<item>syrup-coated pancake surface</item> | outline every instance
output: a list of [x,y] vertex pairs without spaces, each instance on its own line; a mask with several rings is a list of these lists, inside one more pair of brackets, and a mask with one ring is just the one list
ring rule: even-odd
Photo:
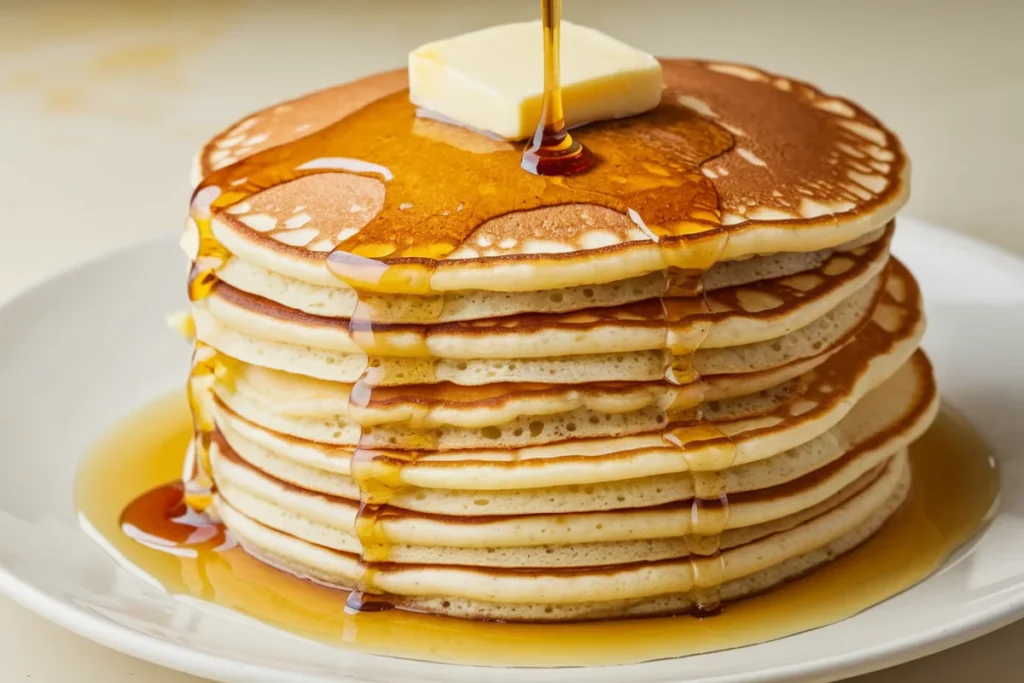
[[662,105],[648,114],[573,131],[601,160],[581,176],[540,178],[519,169],[520,147],[417,115],[407,100],[405,72],[380,74],[284,103],[246,118],[210,141],[197,160],[195,212],[182,244],[203,284],[180,328],[198,342],[191,384],[200,443],[207,446],[213,513],[252,554],[286,570],[402,608],[476,619],[563,621],[685,612],[743,598],[810,571],[865,541],[901,505],[912,485],[905,450],[933,420],[938,400],[930,364],[918,347],[924,331],[923,303],[912,274],[889,256],[895,213],[908,197],[908,162],[896,137],[856,105],[795,80],[734,64],[667,59]]
[[[607,283],[640,276],[665,268],[664,250],[694,255],[722,234],[729,238],[710,247],[719,261],[765,253],[814,251],[841,245],[886,224],[906,199],[908,166],[897,139],[869,115],[844,99],[829,96],[803,83],[742,66],[671,59],[664,63],[666,89],[661,109],[680,113],[688,119],[681,135],[713,131],[723,139],[709,158],[697,161],[687,139],[672,141],[681,157],[689,156],[701,190],[716,198],[714,207],[672,228],[654,244],[651,239],[654,226],[603,206],[578,202],[503,212],[463,229],[458,243],[437,244],[436,227],[473,213],[484,179],[457,182],[441,174],[417,180],[435,184],[451,205],[405,230],[402,244],[360,243],[354,252],[391,263],[428,255],[438,259],[430,284],[433,291],[478,290],[518,292]],[[306,175],[249,196],[215,217],[214,233],[231,251],[257,266],[314,284],[339,286],[326,267],[327,252],[348,244],[379,223],[390,181],[332,171]],[[216,175],[234,161],[248,159],[257,171],[261,157],[276,145],[316,133],[347,114],[354,116],[406,87],[403,72],[376,76],[296,100],[251,116],[211,141],[199,158],[200,176],[227,192],[240,176]],[[455,127],[415,118],[409,111],[409,139],[435,136],[451,147],[479,152],[505,145]],[[308,164],[319,171],[330,167],[331,158],[315,159],[315,149]],[[503,192],[509,184],[508,178],[494,178],[492,192]],[[587,144],[586,126],[577,135]],[[396,237],[382,228],[381,236]]]

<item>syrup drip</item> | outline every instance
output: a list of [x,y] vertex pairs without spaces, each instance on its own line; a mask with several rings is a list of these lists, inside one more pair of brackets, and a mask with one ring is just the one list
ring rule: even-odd
[[216,351],[211,347],[198,341],[194,343],[190,372],[187,382],[187,394],[193,417],[193,438],[189,447],[183,470],[184,494],[185,504],[195,513],[202,513],[212,501],[214,490],[214,484],[210,462],[210,450],[212,437],[215,427],[209,408],[203,401],[204,393],[209,391],[216,374]]
[[[375,565],[390,560],[390,545],[381,519],[388,514],[387,506],[395,494],[403,488],[401,480],[401,463],[393,458],[381,457],[373,450],[363,447],[362,440],[367,436],[365,428],[360,445],[354,451],[350,466],[351,475],[360,489],[360,502],[355,521],[355,532],[362,548],[361,561],[363,571],[356,589],[349,594],[346,604],[348,609],[356,611],[382,611],[393,607],[376,584],[377,573]],[[365,385],[357,384],[357,388]]]
[[541,119],[530,145],[523,154],[522,168],[533,174],[548,176],[565,176],[574,175],[588,170],[594,163],[592,153],[566,131],[560,82],[560,46],[561,0],[541,0],[544,43],[544,86]]
[[[193,196],[191,218],[199,232],[199,248],[190,279],[190,298],[198,302],[216,287],[216,270],[230,255],[214,240],[212,223],[215,213],[262,191],[314,173],[340,172],[376,178],[386,189],[380,211],[362,229],[340,242],[327,258],[327,269],[355,290],[359,300],[348,325],[351,338],[366,354],[366,368],[349,395],[353,405],[368,405],[375,386],[435,383],[433,371],[410,378],[404,354],[429,354],[425,346],[412,351],[391,346],[374,326],[387,319],[387,294],[418,296],[438,318],[444,307],[444,292],[435,290],[433,276],[440,262],[488,220],[513,212],[567,204],[593,204],[627,215],[657,245],[664,265],[665,287],[658,316],[665,329],[665,379],[680,386],[679,400],[665,412],[666,440],[678,448],[694,480],[695,495],[687,536],[699,592],[698,608],[706,613],[718,609],[717,588],[721,574],[717,540],[729,515],[718,471],[732,464],[731,448],[694,448],[695,441],[728,441],[698,414],[704,390],[689,361],[708,331],[707,325],[675,325],[680,310],[709,313],[701,282],[725,245],[717,194],[699,165],[733,146],[730,133],[670,99],[645,115],[583,127],[577,132],[600,163],[589,168],[592,154],[564,130],[558,70],[560,0],[543,0],[545,51],[545,111],[532,147],[522,160],[537,156],[536,174],[520,170],[515,145],[487,140],[445,122],[418,116],[405,91],[387,96],[306,137],[258,153],[206,177]],[[388,560],[388,540],[381,523],[396,492],[402,489],[402,465],[436,447],[434,432],[410,428],[404,457],[384,456],[370,447],[366,427],[352,456],[351,470],[361,492],[355,531],[363,546],[363,577],[349,601],[350,609],[385,608],[373,566]],[[207,453],[212,424],[193,395],[196,434],[185,477],[189,504],[201,512],[214,492]],[[204,360],[193,365],[190,388],[213,372]]]
[[[196,340],[193,345],[190,371],[187,381],[187,395],[193,418],[193,432],[182,474],[184,504],[192,515],[203,515],[212,501],[215,489],[210,460],[211,441],[215,426],[209,407],[203,400],[223,367],[218,361],[218,354],[214,348]],[[206,197],[214,193],[197,193],[189,220],[197,235],[196,255],[190,266],[187,292],[191,302],[201,301],[212,293],[218,282],[216,272],[230,257],[230,253],[217,241],[212,231],[211,214],[206,205]]]
[[[702,418],[701,408],[707,387],[692,364],[693,355],[703,342],[710,330],[707,314],[711,313],[703,285],[704,275],[717,259],[717,254],[711,253],[704,269],[687,271],[671,268],[667,273],[665,294],[662,298],[663,317],[667,321],[665,347],[668,351],[664,379],[681,387],[666,411],[666,429],[663,434],[665,441],[680,452],[692,483],[693,495],[685,538],[694,585],[693,594],[695,609],[701,615],[714,615],[721,610],[720,588],[724,581],[724,562],[721,557],[721,535],[726,529],[729,518],[729,506],[725,486],[725,470],[732,466],[736,448],[724,433]],[[699,309],[703,322],[696,325],[688,334],[679,335],[668,321],[678,318],[669,303],[670,298],[687,297],[700,302]]]

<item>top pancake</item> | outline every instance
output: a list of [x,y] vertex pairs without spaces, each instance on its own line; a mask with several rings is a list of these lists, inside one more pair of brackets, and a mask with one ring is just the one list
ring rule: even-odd
[[[612,282],[663,270],[667,264],[694,264],[778,252],[808,252],[837,246],[884,226],[906,199],[908,166],[898,140],[871,116],[845,100],[829,96],[804,83],[743,66],[687,60],[664,61],[666,88],[662,104],[651,116],[670,108],[685,108],[685,115],[729,137],[732,143],[699,165],[703,181],[717,196],[710,210],[689,215],[686,229],[657,236],[642,223],[601,205],[568,203],[510,212],[484,221],[435,260],[420,257],[419,244],[375,245],[381,252],[371,257],[392,265],[429,262],[431,292],[474,290],[509,292],[534,291]],[[374,177],[331,171],[306,175],[259,192],[214,216],[213,233],[235,256],[262,268],[313,284],[345,287],[327,268],[327,254],[359,234],[384,209],[389,185]],[[390,72],[310,95],[253,115],[219,135],[205,147],[198,161],[198,174],[227,187],[231,172],[217,170],[245,158],[259,170],[260,152],[313,133],[406,86],[405,72]],[[443,123],[414,121],[416,135],[441,136],[448,145],[476,151],[498,150],[508,145]],[[600,123],[578,131],[584,144],[605,134]],[[444,216],[429,216],[443,226]]]

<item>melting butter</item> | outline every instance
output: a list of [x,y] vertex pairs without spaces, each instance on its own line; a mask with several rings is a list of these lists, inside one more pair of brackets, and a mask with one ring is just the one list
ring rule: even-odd
[[[409,54],[410,99],[417,106],[474,129],[490,132],[509,140],[524,139],[533,135],[540,119],[544,88],[543,29],[539,21],[495,26],[421,46]],[[662,67],[654,57],[593,29],[566,22],[561,22],[561,84],[566,126],[572,127],[595,121],[623,118],[653,109],[660,101],[662,89]]]

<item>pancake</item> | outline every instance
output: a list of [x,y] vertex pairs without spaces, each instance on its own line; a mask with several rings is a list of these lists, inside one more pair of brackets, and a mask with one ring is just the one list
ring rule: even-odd
[[[639,477],[636,469],[605,467],[603,480],[554,485],[554,477],[544,476],[544,469],[560,465],[557,459],[532,458],[531,468],[541,471],[528,485],[510,486],[497,467],[486,480],[487,488],[464,488],[458,468],[487,462],[495,453],[462,452],[445,461],[449,465],[430,481],[434,486],[409,485],[394,496],[390,504],[400,509],[437,515],[458,516],[488,514],[558,514],[662,506],[693,498],[694,486],[683,460],[672,469]],[[724,472],[724,491],[730,495],[781,486],[845,458],[850,459],[861,443],[874,454],[861,459],[859,469],[876,464],[877,456],[907,446],[930,422],[938,402],[930,368],[923,356],[918,354],[887,382],[867,394],[849,413],[820,435],[780,453],[745,464],[734,465]],[[346,514],[353,514],[360,490],[351,476],[350,452],[276,434],[228,414],[217,416],[222,449],[258,474],[262,473],[269,483],[262,496],[272,500],[284,489],[294,488],[325,496],[351,508]],[[442,486],[440,479],[446,473],[449,486]],[[321,520],[331,515],[321,512]]]
[[[598,306],[617,306],[658,297],[666,290],[665,273],[658,273],[611,283],[565,288],[554,291],[519,292],[455,291],[436,297],[394,295],[374,299],[373,308],[381,322],[402,323],[441,323],[529,313],[562,313]],[[355,311],[357,300],[355,291],[347,287],[323,287],[275,273],[235,257],[228,260],[218,272],[218,278],[235,289],[304,313],[334,318],[350,318]],[[878,230],[836,248],[809,252],[789,252],[751,257],[743,260],[715,263],[705,275],[702,283],[705,291],[713,292],[726,288],[777,279],[820,268],[830,257],[888,237],[886,230]],[[183,248],[191,258],[197,246],[192,239],[184,241]],[[194,232],[186,236],[194,239]]]
[[446,381],[473,386],[503,381],[561,382],[569,383],[624,380],[647,381],[664,376],[666,334],[674,335],[677,347],[700,347],[692,359],[698,372],[709,375],[764,371],[816,355],[825,347],[833,347],[863,324],[885,279],[881,272],[889,257],[881,244],[854,250],[864,258],[859,265],[848,255],[829,259],[820,270],[725,290],[709,295],[710,313],[703,313],[706,304],[678,298],[668,305],[669,320],[657,300],[563,315],[527,315],[446,325],[374,327],[373,346],[353,340],[346,323],[292,311],[223,286],[193,311],[198,338],[240,361],[341,382],[356,382],[366,369],[366,353],[385,352],[376,358],[375,384],[410,384]]
[[584,311],[558,315],[529,314],[426,326],[375,324],[371,340],[355,340],[348,318],[333,318],[302,313],[222,284],[203,303],[214,317],[243,332],[281,342],[305,345],[345,353],[364,353],[380,356],[454,358],[521,358],[624,352],[664,348],[666,326],[681,338],[698,337],[702,349],[739,346],[777,337],[811,323],[876,279],[888,261],[888,237],[848,252],[836,253],[814,271],[717,290],[706,297],[666,299],[664,304],[654,300],[614,307],[589,308]]
[[[529,570],[388,564],[374,567],[375,579],[397,607],[478,619],[529,620],[574,620],[684,612],[694,608],[693,569],[689,558],[635,563],[589,569]],[[904,453],[893,459],[864,490],[826,512],[778,533],[721,552],[725,568],[722,598],[727,601],[745,597],[802,574],[855,547],[874,532],[902,502],[909,489],[909,470]],[[243,515],[218,496],[214,509],[249,552],[275,565],[328,584],[354,585],[362,571],[358,555],[331,550],[267,527]]]
[[[543,568],[604,566],[645,561],[653,561],[691,556],[690,544],[676,530],[675,534],[648,534],[614,540],[587,541],[579,539],[561,543],[553,539],[535,540],[532,544],[507,544],[434,546],[410,543],[390,543],[388,549],[389,561],[399,564],[438,564],[503,568]],[[234,510],[265,526],[328,549],[351,553],[360,552],[360,543],[354,531],[302,514],[282,514],[278,506],[251,488],[270,490],[274,486],[243,472],[218,496]],[[875,468],[825,500],[798,512],[753,525],[725,530],[721,536],[721,549],[734,548],[800,524],[844,502],[865,488],[878,472]],[[233,455],[220,450],[216,460],[218,468],[231,471]],[[586,520],[590,529],[614,516],[591,514]],[[637,517],[655,518],[660,511],[656,508]],[[641,527],[646,532],[658,530],[657,526],[649,524]],[[619,514],[620,528],[626,523],[627,515]],[[302,512],[304,507],[290,506],[291,513]],[[296,499],[296,493],[286,494]],[[478,524],[485,530],[488,524]]]
[[[435,292],[466,291],[526,292],[610,283],[664,270],[666,251],[685,261],[724,234],[714,259],[725,262],[763,253],[819,251],[841,245],[883,227],[906,200],[908,165],[897,139],[871,116],[846,100],[827,95],[807,84],[744,66],[689,60],[664,60],[665,106],[684,106],[733,135],[733,146],[704,163],[701,169],[720,205],[719,224],[654,242],[630,217],[600,206],[576,204],[539,208],[493,218],[475,228],[431,266],[430,288]],[[385,202],[383,183],[375,178],[328,172],[300,177],[253,196],[213,218],[213,236],[235,256],[265,270],[316,285],[338,287],[339,281],[326,267],[327,253],[366,229]],[[311,133],[405,87],[405,73],[391,72],[344,85],[255,114],[215,137],[199,156],[199,176],[217,182],[219,169],[240,160],[259,159],[262,151]],[[447,134],[451,145],[491,151],[497,143],[460,131],[431,130],[429,134]],[[396,252],[382,260],[395,265],[417,258]]]

